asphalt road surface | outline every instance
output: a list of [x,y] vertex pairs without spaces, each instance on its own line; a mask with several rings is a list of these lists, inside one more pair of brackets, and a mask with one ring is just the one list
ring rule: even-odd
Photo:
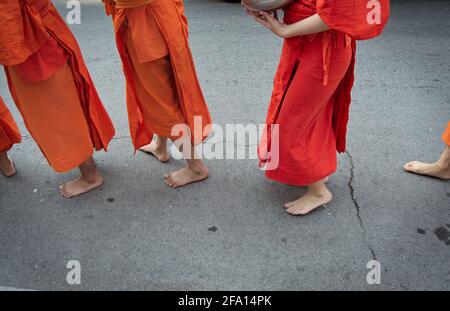
[[[403,173],[402,164],[417,158],[429,161],[435,160],[444,147],[440,137],[450,117],[450,1],[394,1],[391,21],[382,37],[359,44],[356,85],[353,92],[348,153],[339,156],[339,169],[328,183],[336,199],[325,208],[303,218],[290,217],[281,205],[300,196],[305,190],[268,181],[258,169],[256,160],[207,160],[212,175],[208,181],[177,190],[170,189],[163,183],[162,174],[182,166],[184,162],[176,160],[164,165],[143,154],[134,155],[129,135],[124,97],[124,80],[114,41],[111,22],[100,4],[82,4],[82,24],[71,26],[81,46],[99,92],[117,128],[117,134],[108,153],[98,152],[95,157],[107,181],[101,189],[70,201],[60,197],[57,190],[59,184],[75,176],[76,172],[60,175],[53,172],[28,134],[7,90],[4,75],[0,76],[0,92],[17,118],[24,135],[23,142],[10,152],[20,173],[12,179],[0,178],[0,284],[4,289],[65,290],[348,290],[389,290],[450,289],[450,183]],[[185,0],[190,24],[190,40],[200,78],[215,124],[260,124],[264,119],[282,42],[248,18],[239,5],[216,0]],[[381,263],[381,285],[369,285],[366,280],[368,262],[374,258]],[[69,260],[78,260],[81,266],[81,285],[69,285],[66,281]],[[57,6],[64,15],[68,12],[63,4]],[[244,145],[239,148],[255,148],[254,144]],[[227,137],[222,142],[226,147],[231,138]]]

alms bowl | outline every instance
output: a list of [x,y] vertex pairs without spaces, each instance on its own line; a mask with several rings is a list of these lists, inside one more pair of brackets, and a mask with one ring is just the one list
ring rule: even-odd
[[295,2],[295,0],[242,0],[242,2],[246,7],[252,11],[258,12],[259,11],[272,11],[283,8]]

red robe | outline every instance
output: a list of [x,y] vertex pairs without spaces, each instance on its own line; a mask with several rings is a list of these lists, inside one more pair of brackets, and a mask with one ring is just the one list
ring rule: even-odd
[[[267,177],[284,183],[302,186],[316,182],[336,171],[336,151],[345,152],[347,127],[351,97],[351,91],[354,81],[356,46],[354,38],[367,39],[381,33],[388,19],[389,5],[384,7],[381,24],[367,26],[367,8],[354,5],[364,1],[358,0],[299,0],[285,9],[284,23],[291,24],[318,13],[331,29],[317,34],[286,39],[284,44],[280,62],[275,79],[273,93],[266,121],[266,128],[259,147],[260,165],[265,168]],[[365,10],[356,12],[348,7],[357,7]],[[360,18],[349,18],[353,13]],[[342,8],[351,10],[342,12]]]

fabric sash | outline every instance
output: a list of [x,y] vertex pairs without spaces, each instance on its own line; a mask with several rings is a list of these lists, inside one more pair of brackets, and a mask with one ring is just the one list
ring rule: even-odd
[[106,10],[108,15],[114,15],[116,9],[129,9],[137,7],[146,5],[156,1],[157,0],[103,0],[103,1],[106,6]]

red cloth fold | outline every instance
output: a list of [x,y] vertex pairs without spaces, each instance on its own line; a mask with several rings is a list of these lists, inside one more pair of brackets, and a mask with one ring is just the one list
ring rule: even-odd
[[[326,32],[322,33],[322,64],[323,84],[327,85],[331,55],[331,45],[351,46],[352,50],[352,60],[345,76],[338,86],[334,95],[334,106],[332,118],[334,132],[336,139],[336,150],[339,152],[345,152],[346,148],[346,137],[351,99],[351,92],[354,81],[354,73],[356,49],[356,43],[347,34],[331,29]],[[288,89],[299,63],[301,63],[300,53],[305,43],[315,40],[319,34],[312,35],[294,37],[285,40],[279,65],[276,74],[274,84],[274,88],[266,120],[266,126],[259,145],[259,150],[260,165],[263,166],[270,162],[271,146],[271,131],[272,125],[277,124],[279,113]],[[291,24],[300,21],[317,13],[316,8],[316,3],[313,1],[305,1],[301,0],[296,2],[284,9],[284,23]]]
[[382,33],[389,19],[390,11],[390,0],[317,0],[316,4],[317,12],[322,19],[330,28],[347,34],[357,40],[364,40],[376,37]]

